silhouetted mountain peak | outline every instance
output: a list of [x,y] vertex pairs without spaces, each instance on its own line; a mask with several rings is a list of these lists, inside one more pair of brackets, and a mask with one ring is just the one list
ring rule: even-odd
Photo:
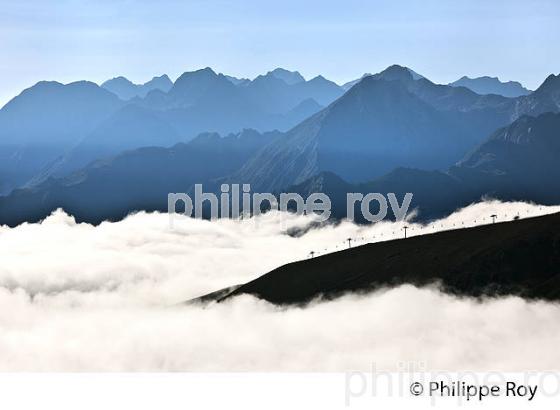
[[277,68],[267,73],[267,74],[283,81],[287,84],[291,85],[306,81],[303,77],[299,72],[295,71],[291,71],[281,68]]
[[265,75],[260,75],[253,79],[251,83],[252,86],[261,85],[267,86],[268,85],[274,85],[280,87],[284,87],[288,84],[285,81],[273,75],[270,72]]
[[384,80],[389,81],[402,81],[407,82],[415,80],[410,69],[399,65],[392,65],[387,68],[383,71],[373,76],[373,77]]
[[556,184],[560,173],[558,169],[557,160],[560,150],[560,142],[557,131],[560,127],[560,114],[546,113],[535,117],[524,115],[508,126],[498,130],[474,151],[450,171],[457,175],[467,175],[473,181],[473,185],[481,186],[492,181],[487,180],[488,175],[508,177],[512,186],[517,186],[517,190],[523,190],[523,182],[530,182],[524,186],[531,186],[533,191],[540,189],[546,190],[550,180]]
[[23,90],[19,95],[15,97],[6,104],[3,109],[5,109],[10,106],[18,103],[23,99],[30,95],[48,92],[61,90],[65,87],[62,83],[55,81],[40,81],[32,86]]
[[27,89],[7,103],[0,111],[0,138],[3,142],[10,141],[20,144],[37,143],[51,145],[74,143],[88,133],[101,121],[105,119],[123,103],[117,96],[94,83],[86,81],[73,82],[65,85],[55,81],[42,81]]
[[219,76],[209,67],[189,72],[185,72],[180,76],[179,76],[175,82],[175,87],[186,81],[197,80],[206,80],[216,78]]
[[100,88],[96,83],[89,81],[83,80],[79,80],[81,81],[76,81],[67,84],[63,86],[69,89],[94,90],[92,89],[99,90]]
[[377,74],[365,73],[358,79],[353,80],[346,83],[342,85],[343,90],[348,90],[355,85],[360,82],[364,78],[373,76],[378,79],[389,80],[389,81],[394,80],[406,81],[423,79],[427,81],[424,76],[417,73],[409,68],[396,65],[392,65],[383,71]]
[[159,76],[155,76],[149,81],[143,84],[136,84],[132,82],[125,77],[121,76],[111,79],[102,83],[101,87],[111,92],[124,100],[130,100],[134,98],[143,98],[150,92],[154,90],[159,90],[166,92],[170,90],[173,85],[172,82],[166,74]]
[[167,81],[167,80],[171,81],[168,75],[166,74],[164,74],[160,76],[155,76],[152,78],[152,82],[154,80],[162,80]]
[[117,83],[131,85],[136,85],[133,83],[125,77],[123,76],[118,76],[108,80],[101,84],[101,87],[104,87],[109,84],[113,83]]
[[151,90],[154,89],[159,89],[166,92],[167,91],[173,86],[173,82],[172,82],[167,74],[164,74],[160,76],[155,76],[148,82],[143,85],[146,86],[151,86]]
[[[386,81],[385,79],[374,76],[366,76],[342,97],[334,103],[334,105],[343,104],[351,102],[352,104],[359,103],[362,105],[367,104],[379,105],[379,108],[396,103],[403,104],[405,98],[419,101],[419,99],[410,92],[401,81],[391,80]],[[390,95],[403,97],[398,99],[388,98]]]
[[189,142],[189,144],[194,145],[192,146],[202,145],[218,141],[222,138],[219,133],[215,132],[203,132],[205,133],[201,133]]
[[364,73],[360,78],[353,80],[350,81],[345,83],[341,86],[344,90],[348,90],[356,84],[359,83],[363,78],[373,75],[370,73]]
[[560,91],[560,74],[558,75],[550,74],[537,90],[534,92],[537,93],[559,91]]
[[309,82],[316,83],[330,83],[334,84],[333,82],[327,79],[321,75],[318,75],[310,80]]
[[[56,98],[71,98],[78,95],[83,92],[88,93],[93,93],[96,95],[107,97],[110,99],[118,100],[114,95],[98,86],[97,84],[89,81],[78,81],[66,84],[55,81],[39,81],[39,82],[23,91],[4,106],[2,110],[6,110],[13,106],[25,105],[30,102],[29,99],[34,99],[39,98],[47,94]],[[38,100],[33,102],[41,105],[41,101]],[[58,108],[53,106],[49,108],[55,110]],[[90,94],[89,98],[93,98]]]
[[224,74],[225,78],[235,85],[247,85],[249,82],[250,84],[250,80],[246,78],[238,78],[233,76],[227,75]]
[[[464,151],[465,142],[448,139],[454,124],[451,117],[438,111],[409,90],[407,84],[402,81],[387,81],[369,75],[325,109],[310,117],[288,132],[285,136],[256,154],[231,180],[249,181],[260,189],[278,190],[304,181],[311,176],[321,171],[331,171],[351,182],[358,181],[382,174],[398,165],[421,167],[444,167],[458,160]],[[409,79],[413,81],[410,72],[404,71]],[[432,149],[433,145],[438,147],[437,153]]]
[[205,132],[198,135],[188,143],[191,146],[196,146],[200,147],[205,146],[215,146],[218,144],[223,144],[234,145],[237,149],[241,149],[251,147],[251,149],[258,145],[262,145],[277,133],[273,132],[261,133],[254,129],[250,128],[246,128],[236,133],[231,133],[225,136],[221,136],[218,132]]
[[540,115],[536,117],[524,115],[508,126],[496,132],[488,141],[499,140],[511,143],[524,145],[545,142],[556,142],[557,149],[560,145],[560,139],[554,137],[555,132],[560,128],[560,114],[552,113],[548,112]]
[[207,67],[196,71],[183,73],[176,81],[168,94],[182,106],[189,106],[196,103],[202,99],[209,100],[214,99],[215,104],[223,103],[223,98],[228,98],[236,94],[236,86],[229,81],[223,74],[216,74],[211,68]]
[[230,136],[234,136],[236,139],[255,138],[261,138],[262,134],[256,130],[252,128],[244,128],[244,129],[237,133],[230,134]]
[[510,98],[512,98],[527,95],[531,92],[522,86],[519,82],[513,81],[503,82],[497,77],[484,76],[475,78],[471,78],[467,76],[463,76],[458,80],[449,84],[449,86],[456,87],[464,87],[480,95],[495,94]]

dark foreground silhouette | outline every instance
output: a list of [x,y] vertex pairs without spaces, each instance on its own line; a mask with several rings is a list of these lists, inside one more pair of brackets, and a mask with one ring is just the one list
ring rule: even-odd
[[296,304],[305,303],[319,297],[331,298],[351,292],[365,292],[388,286],[394,286],[406,283],[421,286],[438,283],[444,291],[457,295],[480,296],[518,295],[522,297],[552,300],[560,300],[560,213],[551,215],[425,235],[365,245],[282,266],[229,292],[217,293],[215,300],[220,301],[242,294],[249,294],[276,304]]

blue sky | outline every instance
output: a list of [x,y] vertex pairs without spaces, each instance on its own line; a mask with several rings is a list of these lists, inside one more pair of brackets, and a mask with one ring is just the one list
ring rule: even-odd
[[549,73],[560,73],[560,2],[556,0],[503,0],[341,1],[280,1],[250,0],[225,1],[69,0],[0,0],[0,105],[23,89],[43,79],[65,82],[87,79],[97,82],[122,74],[136,82],[142,82],[165,72],[173,79],[183,72],[207,66],[228,74],[251,77],[279,66],[298,70],[307,78],[320,74],[338,82],[344,82],[360,76],[363,72],[376,72],[393,63],[405,65],[437,82],[447,83],[461,76],[493,75],[505,80],[517,80],[531,88],[536,88]]

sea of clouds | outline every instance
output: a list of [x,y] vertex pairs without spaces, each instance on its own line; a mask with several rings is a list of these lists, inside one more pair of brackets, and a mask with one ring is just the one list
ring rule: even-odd
[[405,224],[410,236],[492,222],[490,216],[496,213],[498,221],[535,216],[560,211],[560,207],[545,207],[529,204],[486,201],[465,208],[446,218],[427,225],[384,222],[371,226],[360,226],[347,222],[310,229],[314,218],[273,212],[252,219],[207,221],[185,218],[175,221],[171,229],[168,215],[139,213],[117,223],[79,224],[59,210],[40,224],[23,224],[15,228],[0,226],[0,371],[335,371],[381,369],[397,369],[402,362],[423,362],[428,370],[494,370],[509,371],[558,369],[560,365],[560,304],[530,301],[514,297],[482,300],[452,297],[434,288],[396,287],[361,296],[350,295],[331,301],[318,301],[305,307],[279,307],[246,295],[219,304],[195,305],[182,302],[219,289],[249,281],[285,263],[309,257],[310,250],[320,254],[348,248],[347,238],[352,238],[352,245],[402,237]]

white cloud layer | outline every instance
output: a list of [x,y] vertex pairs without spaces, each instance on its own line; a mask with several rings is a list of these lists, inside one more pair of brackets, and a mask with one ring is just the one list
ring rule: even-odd
[[[431,369],[460,370],[495,370],[556,369],[560,367],[560,305],[527,301],[514,297],[479,301],[445,295],[434,289],[421,289],[405,286],[359,297],[349,296],[329,302],[319,302],[305,308],[279,308],[247,296],[205,307],[177,305],[177,303],[233,284],[243,283],[285,263],[307,257],[311,250],[321,253],[345,247],[345,239],[352,236],[356,243],[402,237],[402,224],[384,223],[362,228],[348,222],[312,230],[297,238],[286,234],[287,229],[309,225],[311,218],[272,213],[254,220],[209,222],[184,218],[170,230],[167,215],[139,213],[117,223],[104,223],[97,227],[81,224],[59,211],[40,224],[23,224],[16,228],[0,227],[0,370],[79,371],[234,371],[239,370],[286,371],[369,370],[374,362],[378,368],[395,369],[401,361],[423,361]],[[410,235],[488,222],[494,212],[502,220],[560,211],[560,207],[541,207],[530,204],[487,202],[473,205],[427,227],[408,222]]]

